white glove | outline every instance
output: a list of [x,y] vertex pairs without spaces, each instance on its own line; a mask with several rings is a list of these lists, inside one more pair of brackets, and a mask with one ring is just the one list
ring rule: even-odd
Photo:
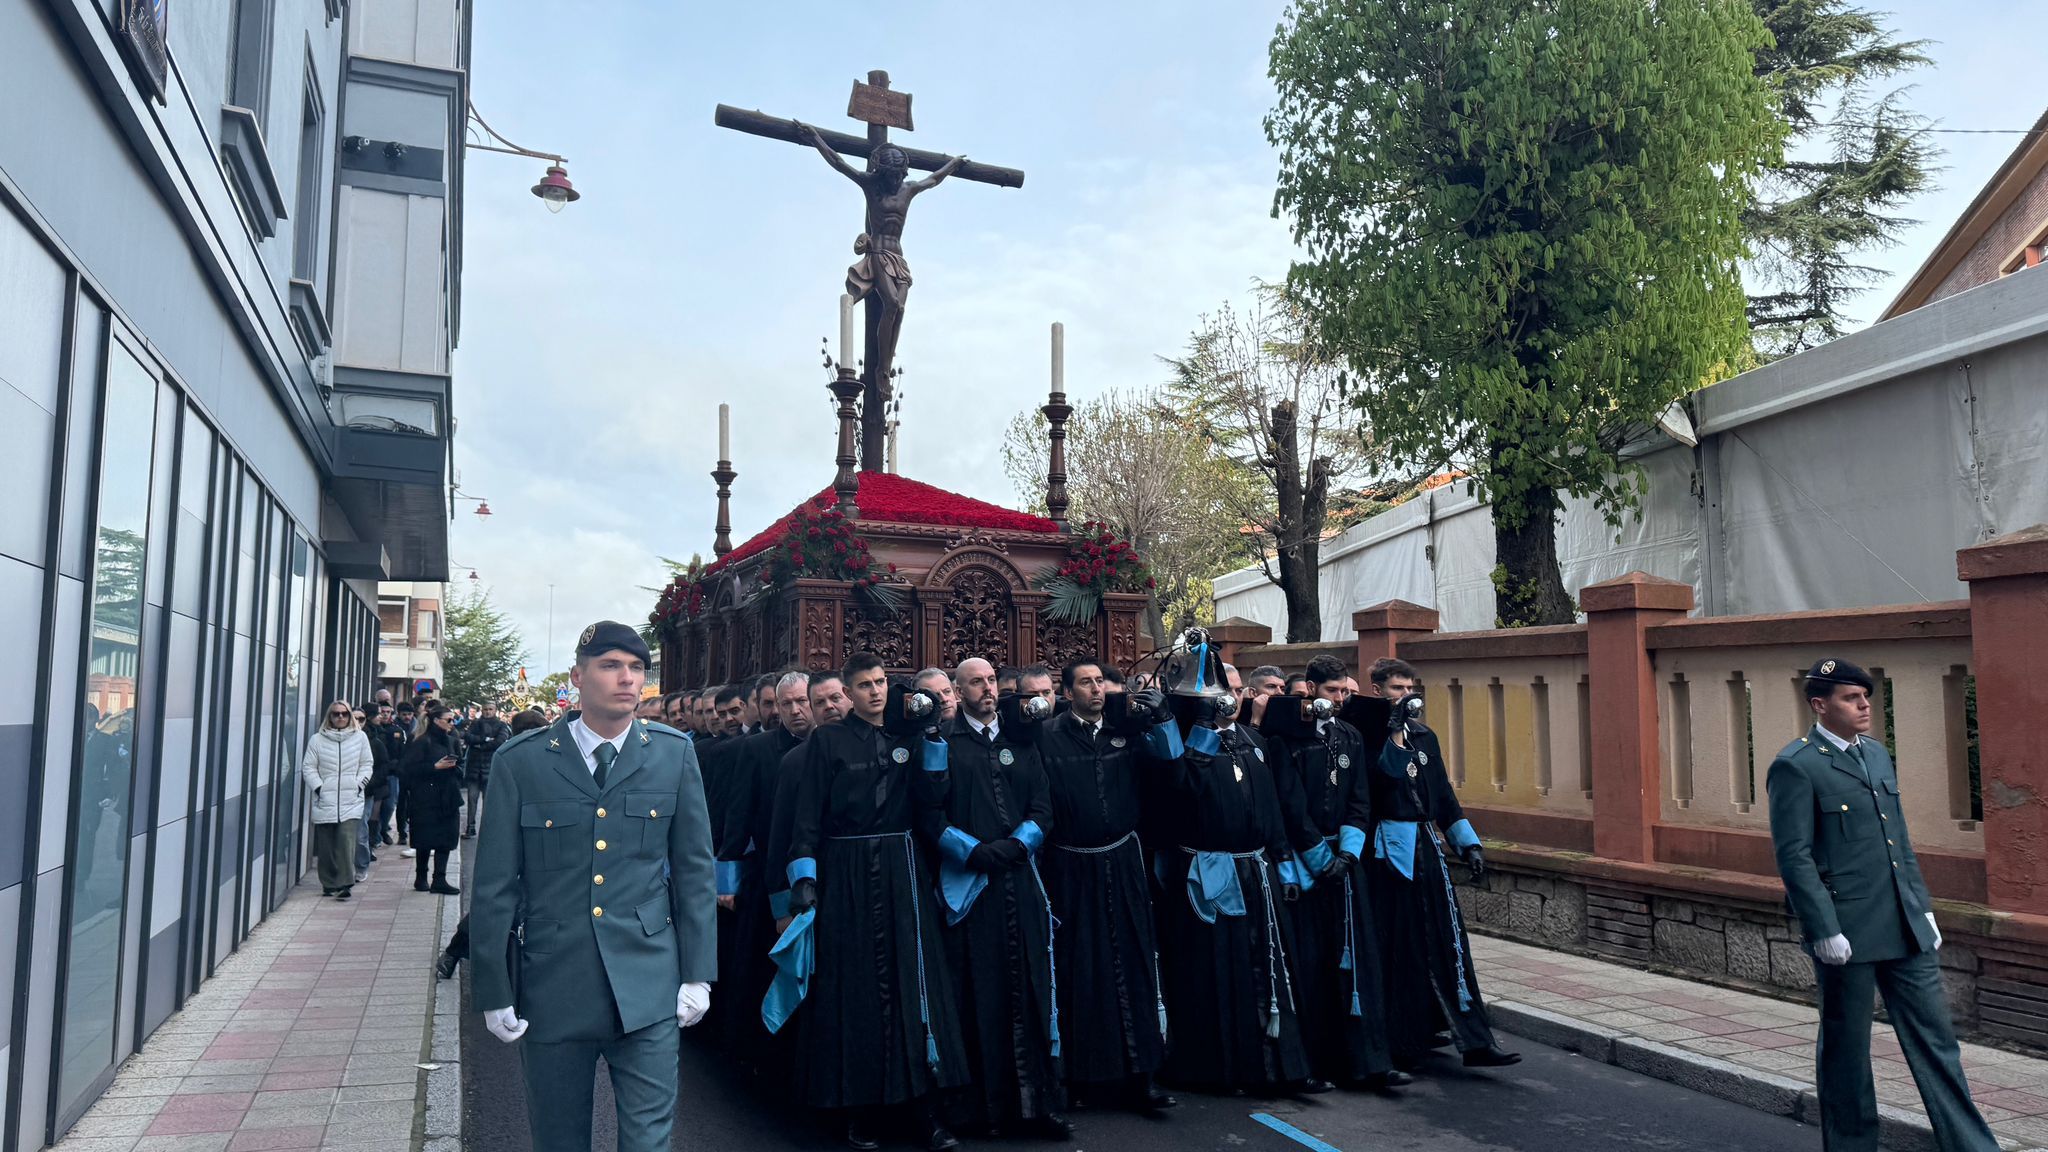
[[1936,922],[1934,913],[1929,912],[1925,914],[1930,926],[1934,933],[1934,948],[1938,949],[1941,946],[1943,939]]
[[1851,946],[1846,936],[1839,933],[1817,942],[1814,946],[1814,954],[1822,963],[1837,966],[1847,963],[1851,956]]
[[483,1013],[486,1027],[489,1032],[503,1042],[509,1044],[518,1040],[528,1029],[528,1021],[517,1018],[513,1006],[491,1010],[487,1010]]
[[710,1005],[710,985],[706,983],[685,983],[680,986],[677,997],[676,1018],[680,1028],[690,1027],[702,1020]]

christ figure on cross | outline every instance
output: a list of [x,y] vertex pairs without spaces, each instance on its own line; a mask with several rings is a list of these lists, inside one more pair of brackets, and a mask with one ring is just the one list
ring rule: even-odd
[[[966,157],[952,156],[926,180],[905,181],[909,167],[906,155],[895,145],[884,144],[871,154],[866,172],[853,168],[810,125],[797,122],[801,142],[814,147],[831,167],[862,188],[866,203],[865,230],[855,241],[854,250],[859,258],[847,271],[846,292],[866,304],[866,385],[863,402],[869,412],[879,413],[891,397],[890,369],[912,278],[902,250],[902,235],[910,203],[919,194],[940,184],[958,169]],[[863,453],[863,466],[878,469],[881,456]]]

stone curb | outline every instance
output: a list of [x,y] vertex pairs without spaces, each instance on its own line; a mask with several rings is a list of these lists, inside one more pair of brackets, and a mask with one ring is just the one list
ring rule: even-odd
[[[427,1023],[427,1062],[434,1067],[425,1069],[422,1086],[424,1098],[421,1152],[462,1152],[463,1125],[460,1028],[461,992],[459,980],[438,980],[432,964],[452,936],[463,913],[461,896],[439,896],[435,957],[428,960],[427,978],[433,982],[434,992],[432,1014]],[[450,853],[450,871],[460,876],[460,846]]]
[[[1494,1000],[1487,1007],[1494,1023],[1504,1031],[1770,1114],[1790,1117],[1810,1125],[1818,1125],[1819,1112],[1816,1088],[1805,1082],[1655,1041],[1516,1002]],[[1880,1103],[1881,1144],[1892,1152],[1935,1152],[1934,1136],[1926,1118],[1919,1113]],[[2000,1147],[2014,1152],[2034,1147],[2000,1135]]]

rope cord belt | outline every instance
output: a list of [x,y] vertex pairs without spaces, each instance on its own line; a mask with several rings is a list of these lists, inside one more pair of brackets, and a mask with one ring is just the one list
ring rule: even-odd
[[[1066,852],[1082,855],[1099,855],[1118,850],[1128,844],[1135,844],[1141,863],[1145,856],[1137,832],[1133,830],[1111,844],[1098,847],[1081,847],[1054,843],[1053,847]],[[1155,946],[1150,956],[1155,993],[1155,1004],[1162,1041],[1167,1033],[1167,1015],[1159,969],[1158,952]]]

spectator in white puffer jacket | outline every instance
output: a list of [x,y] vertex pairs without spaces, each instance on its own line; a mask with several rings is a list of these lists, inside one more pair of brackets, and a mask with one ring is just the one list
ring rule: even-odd
[[352,707],[345,701],[335,701],[328,707],[324,725],[308,742],[299,773],[311,796],[314,852],[324,895],[347,901],[355,878],[354,853],[359,822],[364,813],[366,787],[373,770],[373,755],[368,736],[354,723]]

